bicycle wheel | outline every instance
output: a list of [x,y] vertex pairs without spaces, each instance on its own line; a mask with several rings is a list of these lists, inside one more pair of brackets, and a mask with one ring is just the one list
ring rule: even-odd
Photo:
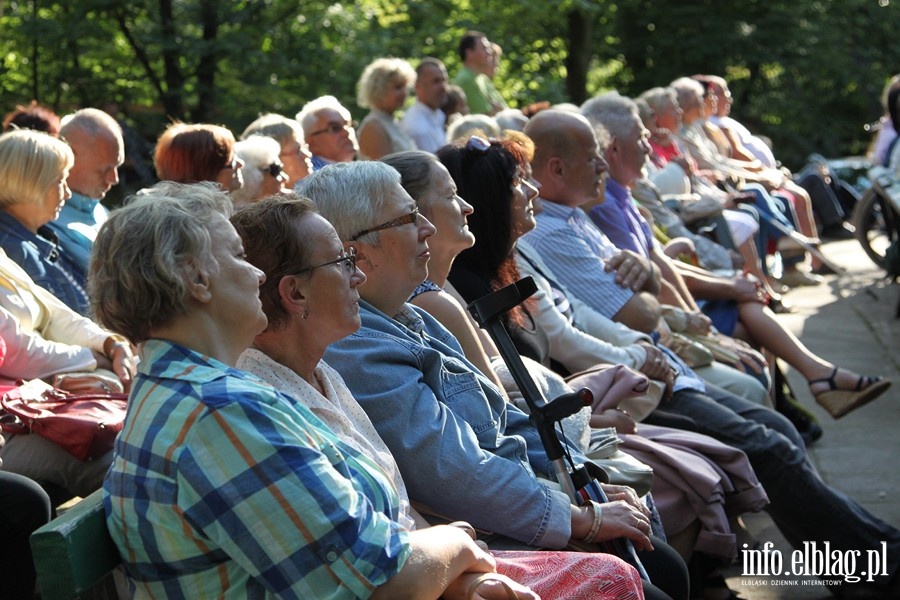
[[897,217],[892,211],[889,204],[878,193],[873,186],[864,195],[854,208],[852,220],[856,229],[856,237],[867,255],[878,267],[885,268],[885,251],[897,237]]

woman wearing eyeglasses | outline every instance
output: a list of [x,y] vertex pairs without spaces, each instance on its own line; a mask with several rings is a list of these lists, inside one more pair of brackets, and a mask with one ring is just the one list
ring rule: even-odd
[[[101,321],[142,341],[144,359],[134,385],[125,427],[116,442],[116,457],[104,484],[108,529],[122,556],[126,572],[138,595],[159,597],[308,598],[438,598],[465,598],[472,587],[483,600],[501,600],[508,596],[497,580],[478,587],[480,574],[494,571],[492,559],[460,528],[446,526],[412,533],[397,523],[396,490],[378,466],[341,440],[302,404],[236,367],[237,358],[268,325],[259,294],[266,275],[246,261],[240,237],[226,218],[231,208],[228,197],[211,186],[177,186],[162,184],[114,213],[99,231],[91,275],[99,284],[91,301]],[[327,222],[314,216],[312,205],[302,202],[302,218],[292,224],[323,244],[310,245],[310,264],[278,279],[276,288],[290,303],[291,312],[302,324],[343,302],[330,326],[320,323],[320,334],[342,333],[354,317],[354,287],[364,279],[334,236],[327,237]],[[320,285],[331,275],[328,304],[296,309],[312,278]],[[537,600],[526,588],[504,579],[520,600]],[[308,349],[315,365],[321,342],[310,336]],[[296,231],[287,231],[282,247]]]
[[242,172],[243,186],[231,192],[230,196],[235,208],[257,201],[264,197],[291,193],[285,187],[288,177],[285,166],[280,157],[281,146],[277,141],[270,137],[259,135],[253,135],[236,143],[234,148],[237,157],[245,163]]
[[[356,402],[340,375],[320,359],[329,344],[355,332],[360,326],[358,289],[366,283],[366,276],[356,268],[356,255],[352,247],[345,249],[332,226],[312,210],[309,200],[268,198],[238,211],[231,220],[244,240],[248,261],[261,267],[267,275],[259,293],[269,321],[266,330],[255,338],[253,347],[243,352],[237,364],[303,404],[332,429],[337,437],[374,463],[397,490],[397,523],[406,530],[430,536],[434,543],[419,548],[426,557],[451,533],[445,526],[432,528],[410,505],[408,494],[394,458],[361,406]],[[631,569],[612,556],[597,554],[524,552],[493,552],[497,571],[531,587],[545,598],[589,599],[638,597],[640,584]],[[470,589],[480,573],[468,571],[456,579],[442,597],[450,599],[463,581]],[[497,582],[483,588],[474,585],[485,598],[500,593]],[[428,597],[424,591],[406,588],[409,597]],[[412,225],[406,222],[392,227],[385,226],[380,232]],[[473,536],[474,531],[464,523],[455,524]],[[519,590],[519,598],[531,597]]]
[[358,83],[357,103],[364,108],[369,108],[370,112],[362,121],[357,131],[360,158],[366,160],[376,160],[390,153],[416,149],[415,142],[400,129],[395,113],[403,107],[409,89],[415,84],[416,74],[407,61],[394,58],[379,58],[368,65],[362,74]]
[[[265,113],[248,125],[241,135],[241,140],[246,140],[254,136],[265,136],[273,139],[280,144],[280,152],[278,156],[283,163],[283,170],[287,179],[282,186],[291,189],[295,183],[313,171],[312,155],[308,146],[304,139],[304,131],[299,122],[281,115],[273,113]],[[273,163],[259,163],[263,167]]]
[[166,129],[157,140],[154,156],[154,165],[160,180],[181,183],[213,182],[218,184],[223,191],[230,192],[237,190],[243,185],[242,170],[244,163],[236,154],[234,149],[235,141],[233,134],[227,129],[218,125],[204,124],[191,124],[175,122]]
[[[609,504],[573,507],[565,494],[542,485],[536,475],[552,472],[537,434],[524,413],[507,402],[501,391],[467,360],[453,335],[424,311],[407,303],[408,296],[427,276],[433,225],[417,211],[415,201],[400,187],[400,176],[394,169],[377,161],[335,164],[301,181],[296,193],[312,198],[324,217],[330,219],[345,247],[355,248],[357,264],[368,275],[365,284],[359,286],[361,329],[329,345],[324,359],[339,372],[396,460],[412,501],[427,506],[431,513],[462,520],[528,546],[559,549],[571,542],[606,540],[626,536],[645,552],[656,546],[650,535],[649,513],[629,487],[609,486]],[[671,549],[657,547],[649,561],[659,560],[663,570],[681,562]],[[668,595],[653,588],[656,598],[687,597],[686,581],[676,582]],[[576,463],[586,460],[574,446],[569,446]]]

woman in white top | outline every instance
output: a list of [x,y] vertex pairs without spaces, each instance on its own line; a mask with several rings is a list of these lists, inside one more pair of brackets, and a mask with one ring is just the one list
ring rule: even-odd
[[[129,388],[137,366],[130,343],[75,312],[31,279],[25,271],[0,250],[0,336],[6,343],[7,353],[0,369],[0,376],[9,379],[25,379],[46,378],[58,373],[76,371],[90,371],[100,367],[112,370],[120,379],[125,389]],[[81,462],[57,445],[37,435],[15,435],[3,433],[4,443],[0,449],[3,469],[26,476],[42,484],[61,489],[69,496],[86,496],[100,486],[104,474],[111,461],[112,452],[88,462]]]
[[394,58],[378,58],[366,67],[359,80],[357,102],[361,107],[370,109],[369,114],[364,118],[357,131],[359,146],[359,157],[364,160],[376,160],[390,153],[416,149],[414,141],[401,130],[395,116],[396,111],[403,107],[409,90],[416,82],[415,72],[407,61]]

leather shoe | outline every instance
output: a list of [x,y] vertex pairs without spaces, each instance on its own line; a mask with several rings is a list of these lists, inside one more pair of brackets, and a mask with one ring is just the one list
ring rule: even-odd
[[831,240],[843,240],[854,239],[855,235],[855,228],[851,225],[845,222],[840,222],[828,226],[822,229],[820,233],[820,238]]
[[824,263],[814,268],[812,268],[810,272],[815,275],[821,275],[819,276],[830,275],[836,275],[837,273],[833,268]]
[[810,273],[807,273],[798,269],[793,269],[783,273],[782,277],[778,280],[783,284],[792,288],[804,286],[812,286],[821,284],[823,280],[821,276]]

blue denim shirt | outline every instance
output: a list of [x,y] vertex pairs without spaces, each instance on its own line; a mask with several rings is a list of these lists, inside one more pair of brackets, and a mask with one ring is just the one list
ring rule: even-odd
[[[464,358],[461,347],[451,333],[425,312],[407,303],[394,319],[360,300],[362,326],[358,332],[331,345],[325,356],[326,362],[338,370],[396,459],[411,499],[448,518],[466,520],[478,527],[536,546],[562,549],[571,537],[570,502],[564,493],[546,488],[534,475],[552,472],[537,433],[523,412],[506,402],[498,389]],[[576,463],[587,460],[576,450],[572,450]]]
[[46,225],[39,228],[37,235],[28,230],[17,219],[0,209],[0,245],[11,259],[21,266],[36,283],[47,290],[73,310],[84,316],[89,315],[89,304],[84,276],[58,247],[56,235]]

